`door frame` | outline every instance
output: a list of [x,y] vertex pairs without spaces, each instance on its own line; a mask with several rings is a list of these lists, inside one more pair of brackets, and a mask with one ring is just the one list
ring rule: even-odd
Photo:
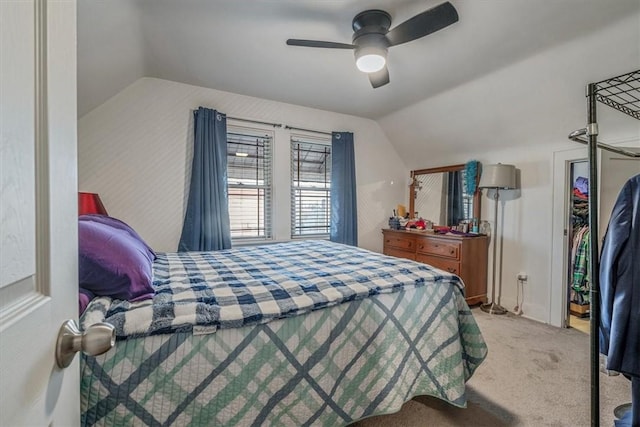
[[573,204],[573,188],[575,177],[574,168],[577,163],[586,163],[588,169],[588,158],[576,160],[570,160],[566,162],[567,170],[567,177],[565,194],[567,205],[564,213],[565,219],[565,229],[563,234],[566,237],[564,251],[564,257],[566,262],[564,272],[565,302],[564,324],[563,327],[567,328],[572,327],[571,322],[570,306],[571,298],[570,300],[572,286],[573,272],[570,268],[572,260],[571,257],[572,253],[573,241],[575,237],[573,230],[573,224],[571,219]]
[[549,323],[554,326],[568,328],[568,277],[567,273],[569,256],[568,250],[568,229],[570,222],[568,211],[570,201],[568,196],[571,184],[571,164],[574,162],[588,160],[587,147],[553,152],[553,190],[552,217],[552,245],[551,282],[549,300]]
[[[568,209],[569,198],[567,196],[572,184],[570,180],[571,170],[570,166],[572,162],[588,159],[588,151],[586,146],[570,149],[560,150],[553,152],[553,193],[552,216],[552,248],[549,303],[549,311],[548,324],[559,327],[567,327],[568,307],[568,277],[566,273],[568,268],[568,240],[563,231],[569,226]],[[612,141],[601,141],[613,146],[635,148],[640,147],[640,140],[634,137]],[[598,178],[600,179],[602,163],[602,150],[598,150],[597,154],[598,162]],[[602,221],[602,210],[599,206],[599,220]],[[598,236],[599,240],[604,236]],[[600,188],[600,181],[597,187]]]

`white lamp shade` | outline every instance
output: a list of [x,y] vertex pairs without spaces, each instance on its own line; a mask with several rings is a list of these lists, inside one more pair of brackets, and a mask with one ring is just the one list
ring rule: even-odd
[[483,188],[516,189],[516,169],[514,165],[504,164],[497,164],[483,166],[481,178],[478,187]]

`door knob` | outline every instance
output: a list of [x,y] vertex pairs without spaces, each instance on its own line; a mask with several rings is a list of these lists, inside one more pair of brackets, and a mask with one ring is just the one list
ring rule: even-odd
[[106,323],[97,323],[89,327],[84,333],[80,331],[76,322],[70,319],[64,322],[59,331],[56,344],[56,362],[58,367],[62,369],[67,367],[71,364],[76,352],[82,350],[85,354],[93,356],[99,355],[104,353],[113,347],[115,343],[115,329],[113,325]]

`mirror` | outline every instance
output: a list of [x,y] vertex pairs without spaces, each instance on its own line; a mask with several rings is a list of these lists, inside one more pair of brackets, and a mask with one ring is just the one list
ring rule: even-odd
[[478,172],[475,178],[475,192],[470,194],[466,191],[465,172],[465,164],[447,166],[427,169],[422,169],[411,171],[409,214],[411,218],[418,217],[431,221],[437,225],[453,226],[458,224],[462,221],[470,221],[474,218],[480,219],[480,191],[477,187],[478,181]]

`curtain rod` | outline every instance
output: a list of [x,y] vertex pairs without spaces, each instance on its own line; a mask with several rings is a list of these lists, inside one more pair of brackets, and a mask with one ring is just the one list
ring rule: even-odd
[[332,135],[332,133],[323,131],[320,131],[302,128],[296,127],[294,127],[286,125],[285,128],[286,129],[292,130],[296,130],[314,133],[322,134],[330,136]]
[[[283,126],[282,124],[270,122],[261,121],[255,120],[236,117],[226,115],[226,118],[232,120],[247,122],[251,123],[267,125],[279,128]],[[195,113],[199,109],[195,109],[191,111]]]
[[278,128],[282,127],[283,125],[281,124],[269,122],[253,120],[229,116],[227,116],[227,119],[246,122],[258,124],[260,124],[272,126]]

